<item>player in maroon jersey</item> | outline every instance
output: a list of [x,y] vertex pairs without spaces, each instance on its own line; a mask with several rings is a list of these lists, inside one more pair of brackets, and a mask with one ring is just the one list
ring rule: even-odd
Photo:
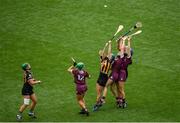
[[[117,88],[115,87],[112,89],[110,90],[114,90],[114,91],[113,95],[117,98],[116,99],[118,103],[120,95],[118,83],[119,79],[118,81],[120,75],[119,74],[121,63],[121,56],[120,58],[121,52],[119,52],[115,60],[114,59],[114,63],[112,65],[111,71],[112,71],[108,80],[104,89],[103,95],[101,99],[101,102],[105,103],[105,98],[107,94],[107,89],[111,84],[112,86],[114,81],[115,85],[117,85]],[[121,38],[118,44],[118,47],[122,46],[121,42],[125,41],[127,37],[122,37],[124,38]],[[116,95],[116,91],[117,89],[117,94]]]
[[82,62],[80,62],[75,65],[77,66],[72,66],[68,68],[68,71],[73,75],[75,84],[76,84],[76,97],[79,104],[82,110],[78,113],[83,114],[87,114],[85,115],[89,116],[89,113],[86,107],[86,105],[84,99],[85,94],[87,90],[86,79],[86,78],[90,78],[90,75],[83,69],[84,65]]
[[[117,105],[120,107],[126,107],[125,97],[124,84],[126,80],[128,75],[128,70],[127,72],[128,65],[132,63],[131,56],[133,52],[132,51],[130,45],[130,38],[125,36],[126,37],[122,37],[118,43],[118,47],[120,52],[118,54],[112,66],[112,71],[105,88],[103,93],[102,102],[105,102],[105,98],[107,94],[107,88],[110,84],[111,86],[113,82],[117,85],[117,94],[114,96],[118,96],[116,97]],[[128,46],[125,45],[125,42],[127,38],[128,40]]]
[[110,85],[111,87],[111,91],[112,93],[116,98],[118,100],[119,95],[118,97],[119,92],[118,92],[119,90],[117,85],[118,85],[119,72],[121,61],[119,54],[117,57],[116,55],[116,57],[113,64],[112,63],[111,73],[107,82],[104,88],[103,95],[101,99],[101,102],[104,103],[105,103],[105,98],[107,94],[107,90]]
[[128,65],[132,64],[131,54],[132,56],[130,41],[131,43],[131,39],[130,37],[126,37],[128,41],[128,45],[126,47],[125,42],[127,40],[122,40],[118,43],[120,43],[119,48],[121,49],[119,49],[121,53],[120,56],[120,61],[121,61],[119,74],[118,81],[118,87],[119,91],[118,91],[119,93],[118,106],[124,108],[125,108],[127,104],[125,100],[125,92],[124,88],[126,80],[128,76]]

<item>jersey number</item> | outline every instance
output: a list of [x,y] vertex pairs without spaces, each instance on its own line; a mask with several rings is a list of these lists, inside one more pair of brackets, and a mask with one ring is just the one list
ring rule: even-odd
[[82,76],[78,75],[78,80],[82,81],[83,79],[84,81],[84,76]]

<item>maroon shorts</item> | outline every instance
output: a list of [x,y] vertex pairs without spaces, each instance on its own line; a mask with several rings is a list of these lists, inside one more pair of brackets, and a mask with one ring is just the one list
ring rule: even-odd
[[125,82],[127,78],[127,74],[126,70],[121,70],[119,73],[119,77],[118,81],[124,81]]
[[85,93],[87,90],[87,86],[85,84],[81,85],[80,84],[76,84],[76,94],[79,95],[85,94]]
[[118,82],[119,74],[118,72],[113,72],[111,73],[109,78],[114,82]]

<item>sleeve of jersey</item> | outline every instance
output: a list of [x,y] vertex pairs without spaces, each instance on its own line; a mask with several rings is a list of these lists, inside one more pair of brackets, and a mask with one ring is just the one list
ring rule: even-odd
[[76,75],[74,74],[76,74],[76,70],[74,68],[72,71],[72,74]]

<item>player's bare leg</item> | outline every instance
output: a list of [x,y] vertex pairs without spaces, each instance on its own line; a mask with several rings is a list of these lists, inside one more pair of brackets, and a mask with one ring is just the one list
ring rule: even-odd
[[120,100],[119,104],[121,104],[119,106],[123,108],[127,107],[126,106],[125,95],[124,85],[124,81],[119,81],[118,83],[119,87],[118,85],[119,90]]
[[93,111],[97,111],[98,110],[100,106],[102,106],[101,98],[103,90],[104,90],[104,87],[100,86],[97,82],[96,87],[97,96],[96,99],[96,103],[93,107]]
[[102,92],[104,88],[105,87],[100,86],[97,82],[96,87],[97,94],[96,101],[98,103],[101,97]]
[[84,103],[83,100],[83,95],[77,95],[77,99],[78,103],[79,104],[81,108],[86,108]]
[[82,110],[78,113],[83,114],[87,114],[85,115],[89,116],[89,113],[86,107],[84,99],[84,94],[80,95],[77,95],[77,100]]
[[119,90],[118,83],[113,83],[110,85],[110,89],[112,93],[116,100],[116,104],[118,105],[119,104],[120,94]]
[[30,106],[30,110],[28,114],[30,116],[33,118],[36,118],[34,111],[34,109],[37,103],[37,98],[35,94],[33,93],[30,97],[30,98],[32,101],[31,105]]
[[104,88],[103,95],[101,100],[104,104],[105,102],[105,98],[107,94],[107,91],[108,87],[114,82],[110,79],[108,79],[108,80],[105,87]]
[[18,121],[22,119],[22,114],[26,108],[27,108],[29,104],[24,101],[30,100],[30,96],[23,96],[24,102],[20,107],[19,110],[18,115],[17,113],[16,117]]
[[116,83],[112,83],[110,86],[110,89],[112,93],[115,98],[119,96],[118,95],[117,90],[118,92],[117,88]]

